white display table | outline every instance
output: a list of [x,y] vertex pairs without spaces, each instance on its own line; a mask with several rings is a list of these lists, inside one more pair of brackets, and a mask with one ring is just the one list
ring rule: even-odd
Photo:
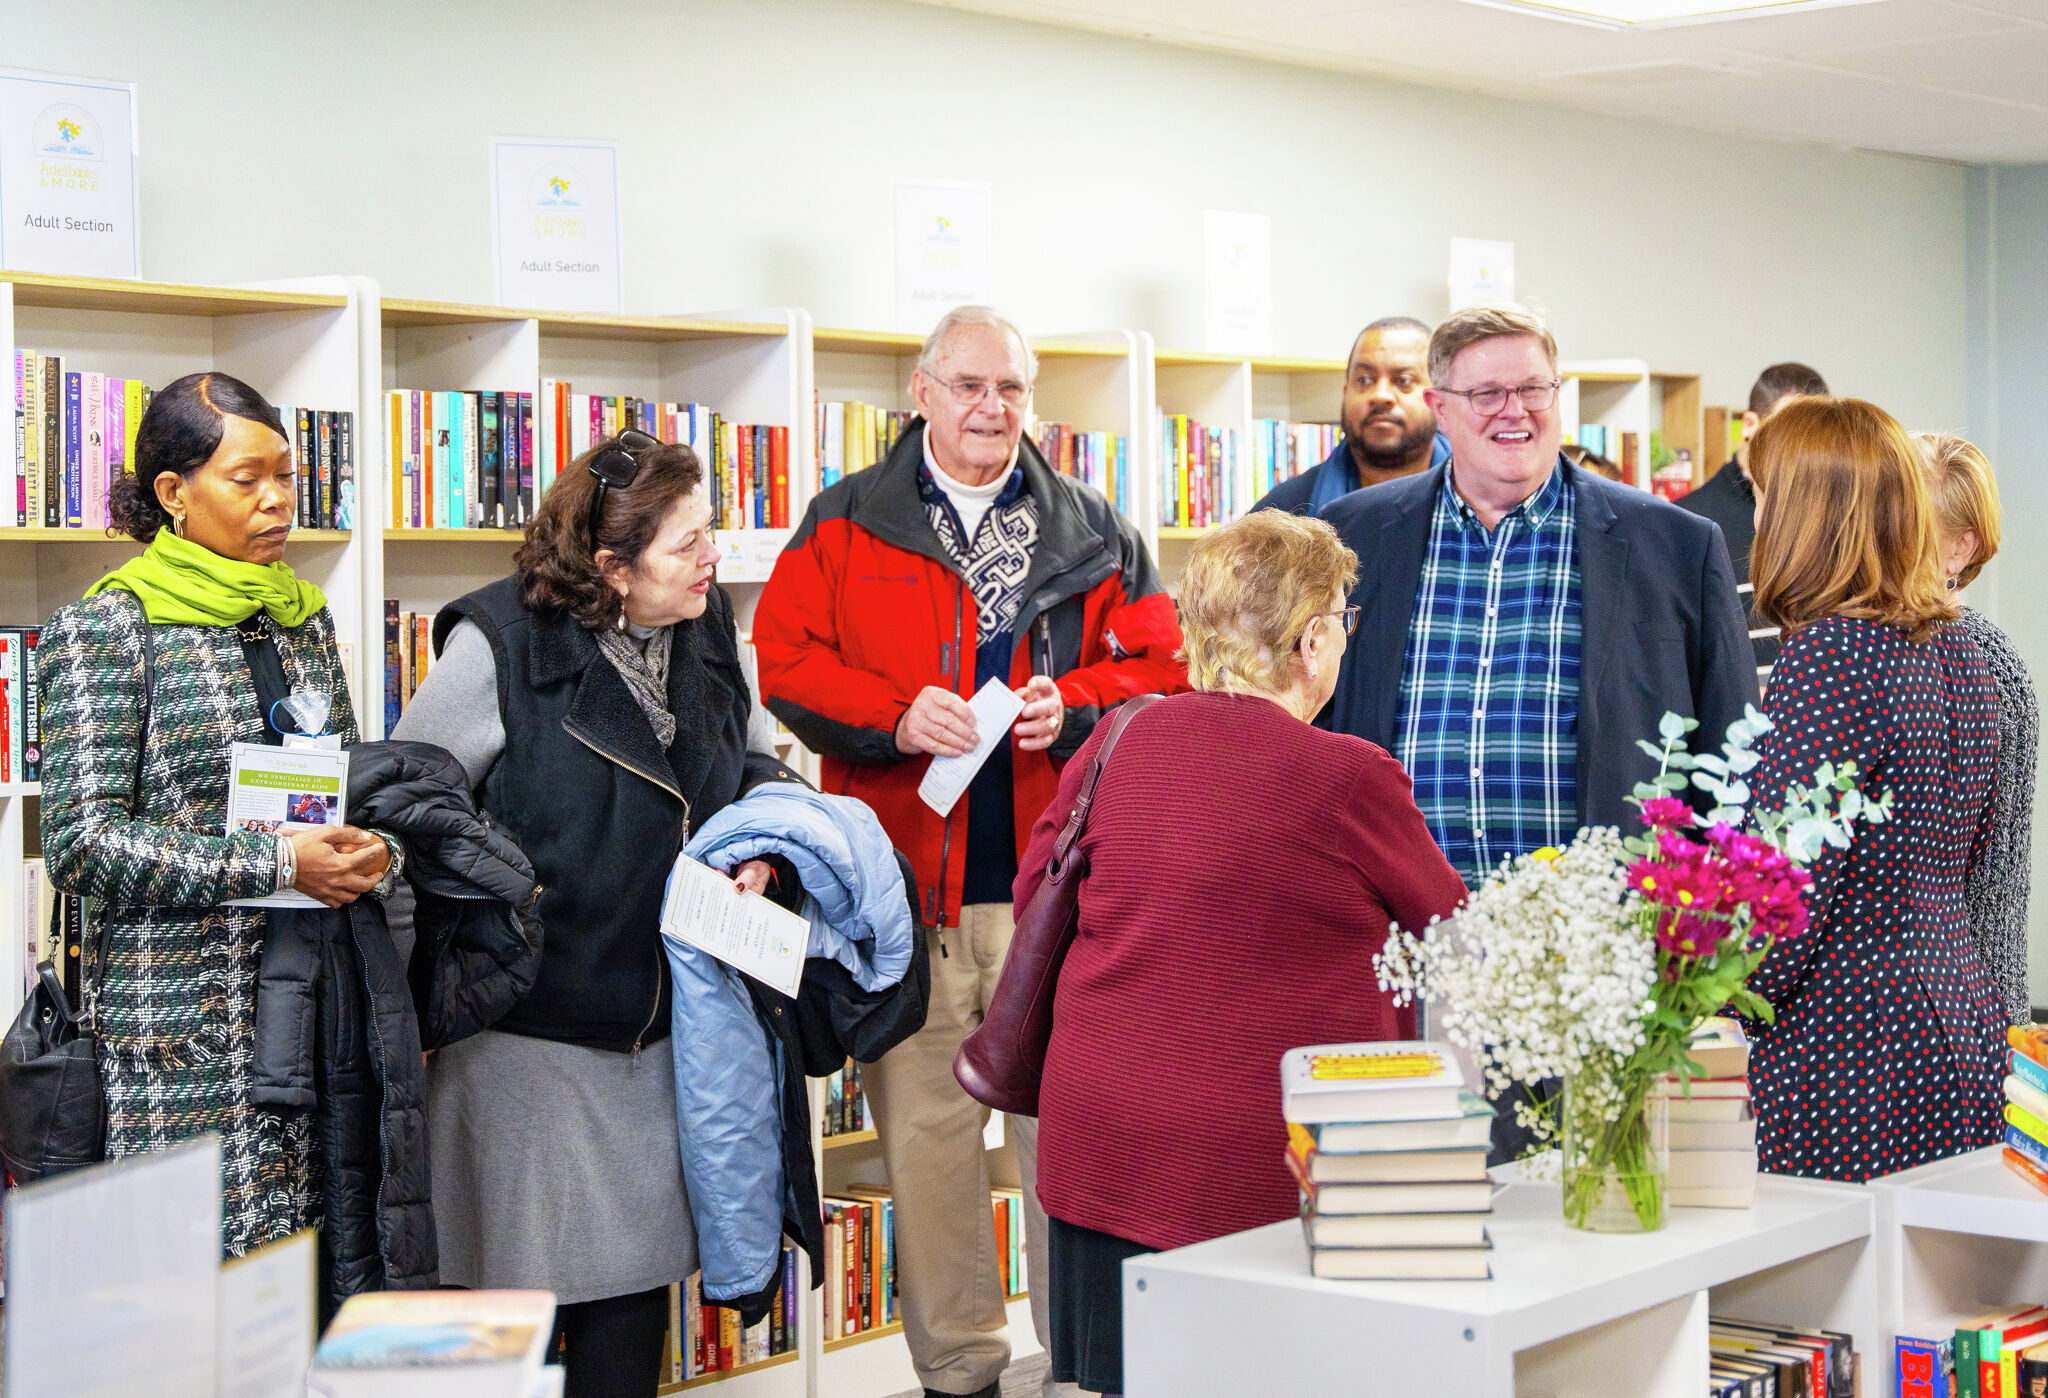
[[1929,1322],[1967,1312],[2048,1299],[2048,1196],[2011,1172],[2000,1160],[2001,1148],[1995,1146],[1872,1181],[1872,1193],[1877,1202],[1881,1303],[1887,1379],[1893,1338],[1900,1331],[1923,1332]]
[[1299,1223],[1287,1222],[1124,1263],[1125,1391],[1133,1398],[1217,1398],[1245,1394],[1425,1394],[1597,1398],[1699,1398],[1707,1376],[1707,1317],[1712,1313],[1849,1332],[1866,1359],[1866,1391],[1881,1340],[1873,1192],[1859,1187],[1765,1176],[1751,1210],[1675,1209],[1665,1229],[1648,1235],[1600,1236],[1563,1227],[1557,1187],[1514,1182],[1495,1191],[1493,1281],[1376,1283],[1322,1281],[1309,1276],[1307,1247]]

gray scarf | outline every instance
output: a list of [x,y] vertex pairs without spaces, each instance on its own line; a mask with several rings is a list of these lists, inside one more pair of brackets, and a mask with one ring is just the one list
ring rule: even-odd
[[643,646],[626,633],[615,629],[596,631],[597,648],[621,675],[649,722],[663,750],[672,745],[678,725],[667,704],[667,683],[674,628],[665,626],[654,630]]

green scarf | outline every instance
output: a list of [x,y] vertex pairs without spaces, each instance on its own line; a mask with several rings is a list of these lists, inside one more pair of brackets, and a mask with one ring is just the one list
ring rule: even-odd
[[114,587],[136,595],[151,623],[171,625],[233,626],[263,610],[284,628],[296,628],[327,604],[320,588],[298,578],[286,564],[261,565],[229,559],[162,528],[140,556],[108,574],[84,594],[87,598]]

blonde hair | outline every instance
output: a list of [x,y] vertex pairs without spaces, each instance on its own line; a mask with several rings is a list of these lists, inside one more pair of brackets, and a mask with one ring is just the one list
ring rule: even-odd
[[1958,609],[1946,593],[1936,567],[1934,517],[1921,453],[1894,418],[1868,401],[1837,397],[1799,397],[1785,404],[1762,425],[1751,442],[1748,463],[1761,499],[1751,566],[1756,614],[1789,633],[1833,615],[1870,618],[1895,626],[1917,641],[1926,639],[1936,623],[1954,618]]
[[1358,559],[1328,523],[1275,510],[1261,510],[1205,537],[1191,552],[1181,579],[1178,601],[1184,643],[1180,658],[1187,664],[1193,689],[1231,693],[1272,693],[1289,689],[1293,654],[1309,623],[1347,593],[1357,577]]
[[1954,538],[1967,530],[1976,533],[1977,549],[1971,561],[1957,576],[1957,588],[1967,587],[2000,549],[2002,508],[1995,477],[1985,457],[1973,443],[1953,433],[1914,433],[1914,438],[1926,461],[1931,500],[1935,512],[1938,533]]
[[1455,312],[1437,326],[1431,336],[1428,354],[1428,375],[1432,384],[1441,388],[1449,385],[1451,367],[1458,355],[1471,346],[1489,339],[1526,336],[1536,338],[1543,346],[1554,373],[1558,365],[1558,351],[1554,336],[1542,318],[1535,313],[1519,306],[1501,305],[1481,305]]

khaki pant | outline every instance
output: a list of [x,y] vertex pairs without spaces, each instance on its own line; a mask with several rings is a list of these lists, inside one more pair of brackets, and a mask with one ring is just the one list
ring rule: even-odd
[[[933,939],[931,1001],[925,1027],[862,1072],[893,1189],[898,1285],[906,1338],[921,1384],[945,1394],[969,1394],[997,1381],[1009,1362],[1010,1348],[990,1206],[990,1180],[982,1135],[990,1111],[968,1096],[951,1073],[954,1056],[966,1035],[983,1022],[1015,927],[1008,904],[979,904],[962,909],[962,926]],[[1026,1274],[1035,1331],[1043,1348],[1048,1335],[1046,1218],[1035,1193],[1037,1120],[1010,1116],[1005,1132],[1018,1160],[1024,1197]]]

